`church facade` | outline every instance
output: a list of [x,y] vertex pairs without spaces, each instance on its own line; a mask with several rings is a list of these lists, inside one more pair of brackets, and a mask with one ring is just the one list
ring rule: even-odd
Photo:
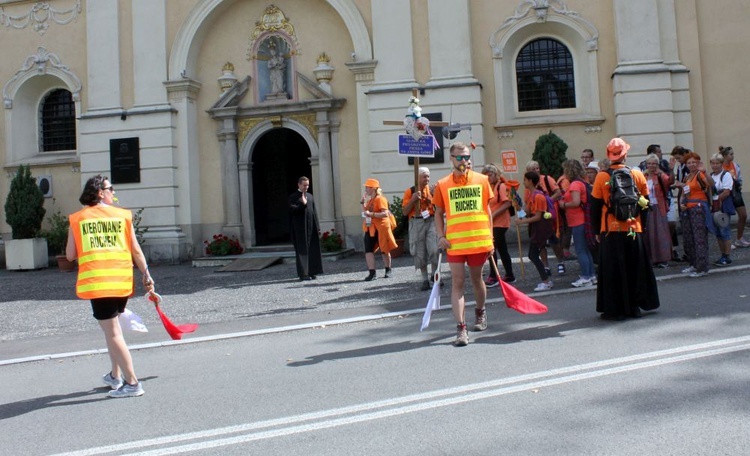
[[[310,177],[323,231],[333,228],[344,234],[349,246],[361,247],[361,186],[369,176],[379,180],[389,200],[413,184],[413,167],[398,151],[398,139],[405,129],[388,121],[403,120],[413,91],[417,92],[424,117],[453,125],[455,137],[445,137],[434,127],[442,148],[421,162],[432,169],[433,181],[450,171],[446,152],[453,141],[474,142],[473,165],[500,161],[502,151],[516,151],[520,171],[531,157],[537,137],[552,131],[568,143],[568,157],[578,158],[583,148],[591,148],[600,159],[608,140],[619,135],[632,145],[630,161],[638,164],[649,144],[660,144],[666,154],[677,144],[695,150],[707,161],[720,145],[733,145],[739,165],[750,168],[750,161],[742,145],[750,112],[740,78],[750,61],[739,56],[749,37],[750,6],[742,0],[709,3],[690,0],[283,0],[272,3],[253,0],[54,0],[45,2],[0,0],[0,81],[3,103],[0,113],[0,201],[5,201],[11,179],[20,164],[31,164],[33,174],[46,180],[47,211],[75,212],[83,181],[96,174],[110,176],[122,206],[142,211],[146,252],[152,261],[175,262],[204,255],[204,242],[219,233],[236,237],[247,247],[289,243],[286,200],[301,175]],[[2,216],[0,231],[7,240],[11,232]]]

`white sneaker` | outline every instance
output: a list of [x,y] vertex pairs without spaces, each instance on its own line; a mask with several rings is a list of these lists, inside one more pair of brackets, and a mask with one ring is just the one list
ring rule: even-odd
[[597,277],[595,275],[591,277],[591,281],[592,285],[597,285],[598,281]]
[[708,275],[708,273],[707,271],[699,272],[695,271],[690,274],[689,277],[695,278],[699,277],[703,277]]
[[550,281],[546,282],[543,282],[539,283],[533,291],[537,292],[542,291],[547,291],[552,289],[553,285],[554,284]]
[[682,273],[685,274],[690,274],[696,272],[696,270],[693,266],[689,266],[689,267],[682,270]]
[[587,279],[583,277],[579,277],[579,279],[571,283],[572,286],[577,288],[581,287],[585,287],[592,286],[593,284],[591,279]]
[[112,376],[110,371],[110,373],[105,374],[102,378],[103,383],[108,386],[113,390],[116,390],[123,386],[123,381],[121,377],[116,378]]
[[125,383],[119,388],[115,390],[110,391],[108,394],[109,397],[117,398],[130,397],[137,397],[142,395],[145,393],[140,382],[136,383],[138,384],[132,385]]

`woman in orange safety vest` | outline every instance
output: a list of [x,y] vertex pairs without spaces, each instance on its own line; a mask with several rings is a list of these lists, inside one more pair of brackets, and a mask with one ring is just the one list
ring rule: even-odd
[[79,201],[86,207],[69,216],[70,226],[65,254],[70,261],[78,260],[79,267],[76,287],[77,294],[81,299],[90,299],[94,317],[104,332],[111,363],[111,371],[103,376],[103,382],[111,388],[109,397],[126,397],[143,395],[144,391],[134,371],[132,360],[117,317],[124,312],[128,298],[134,293],[133,274],[133,262],[143,274],[142,281],[147,291],[153,291],[154,283],[150,275],[145,258],[137,240],[132,222],[132,212],[113,206],[114,189],[106,177],[97,174],[86,182]]

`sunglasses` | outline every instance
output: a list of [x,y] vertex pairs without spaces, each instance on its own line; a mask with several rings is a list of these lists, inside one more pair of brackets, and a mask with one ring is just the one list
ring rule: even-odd
[[471,159],[471,155],[457,155],[455,156],[451,156],[454,158],[458,161],[468,161]]
[[106,187],[102,189],[103,191],[106,190],[111,190],[109,191],[113,192],[115,191],[113,186],[108,186],[110,187]]

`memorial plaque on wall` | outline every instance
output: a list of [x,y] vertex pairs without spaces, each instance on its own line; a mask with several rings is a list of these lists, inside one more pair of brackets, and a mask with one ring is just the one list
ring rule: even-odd
[[140,183],[140,162],[139,137],[134,137],[130,138],[110,139],[110,165],[111,173],[110,180],[112,184],[129,183]]

